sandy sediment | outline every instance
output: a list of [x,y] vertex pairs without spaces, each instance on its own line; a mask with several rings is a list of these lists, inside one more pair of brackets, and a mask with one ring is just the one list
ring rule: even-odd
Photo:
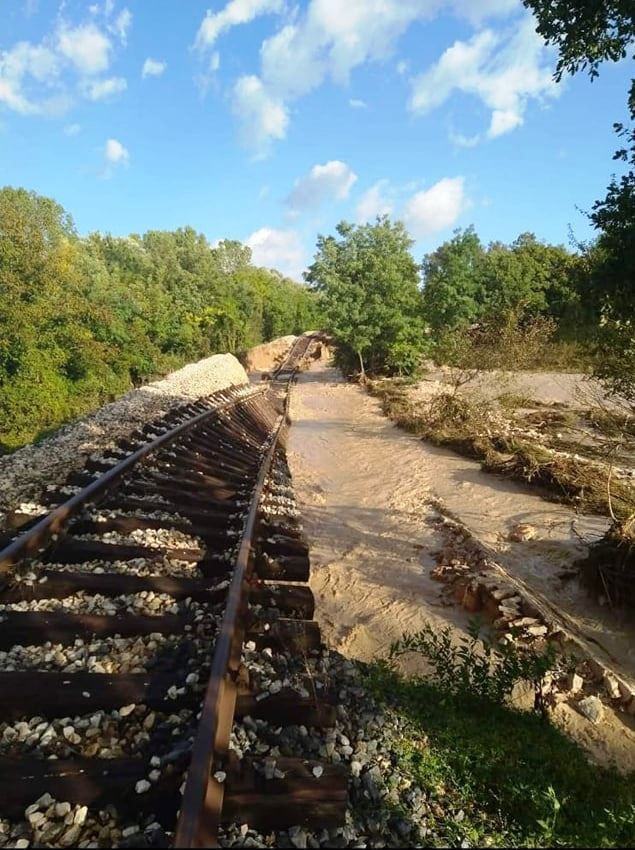
[[288,335],[260,345],[256,346],[248,351],[243,358],[245,367],[249,373],[258,372],[266,372],[272,369],[279,363],[292,347],[298,337],[292,335]]
[[81,468],[89,455],[102,452],[113,445],[117,439],[128,435],[141,425],[164,414],[174,407],[230,386],[245,384],[248,380],[245,370],[232,354],[219,354],[188,365],[160,380],[130,391],[117,400],[61,428],[50,437],[36,444],[28,445],[8,456],[0,458],[0,526],[3,513],[16,507],[22,501],[36,499],[45,485],[61,483],[71,471]]
[[[289,457],[298,501],[311,550],[312,583],[317,605],[316,615],[327,643],[348,657],[364,660],[385,656],[392,641],[428,622],[441,627],[449,625],[459,635],[472,615],[444,599],[439,584],[429,578],[437,552],[446,545],[438,519],[439,504],[458,517],[475,540],[482,542],[495,557],[503,572],[556,611],[561,610],[578,637],[593,646],[603,662],[633,680],[635,673],[635,627],[625,619],[590,600],[575,582],[563,583],[559,574],[586,551],[586,543],[604,532],[605,519],[578,515],[569,507],[544,501],[526,486],[482,472],[478,463],[429,445],[397,428],[381,414],[379,403],[321,362],[302,375],[292,397]],[[613,760],[624,769],[635,769],[635,727],[634,719],[607,708],[605,721],[597,728],[566,704],[555,712],[559,722],[602,764]],[[513,530],[523,523],[534,527],[533,539],[514,543]]]

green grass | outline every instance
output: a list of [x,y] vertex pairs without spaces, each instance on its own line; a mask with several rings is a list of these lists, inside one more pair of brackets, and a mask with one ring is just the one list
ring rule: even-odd
[[392,710],[406,718],[411,728],[397,754],[401,768],[407,771],[418,786],[427,791],[429,800],[438,801],[439,813],[463,810],[465,818],[454,826],[454,818],[445,818],[444,827],[448,840],[467,838],[472,846],[514,846],[625,847],[635,845],[635,775],[627,776],[591,765],[580,748],[546,720],[533,713],[521,712],[495,704],[474,701],[468,696],[448,696],[427,681],[403,679],[385,665],[377,662],[368,668],[367,685],[378,698],[391,706]]

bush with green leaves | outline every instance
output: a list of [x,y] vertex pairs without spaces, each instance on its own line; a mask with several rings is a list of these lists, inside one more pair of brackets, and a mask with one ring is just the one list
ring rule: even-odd
[[415,654],[423,657],[430,666],[432,671],[425,677],[442,691],[455,696],[459,695],[502,705],[512,694],[518,684],[530,684],[534,690],[534,708],[543,710],[542,696],[545,676],[554,666],[557,654],[549,643],[541,650],[523,648],[510,641],[498,641],[476,621],[472,621],[468,628],[468,635],[456,638],[451,628],[440,628],[427,624],[417,633],[406,634],[390,646],[390,658],[395,659],[408,654]]

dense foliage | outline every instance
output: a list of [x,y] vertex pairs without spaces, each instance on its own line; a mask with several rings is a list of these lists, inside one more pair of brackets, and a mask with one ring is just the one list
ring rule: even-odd
[[328,329],[334,333],[345,352],[358,358],[362,375],[367,368],[395,373],[410,373],[416,368],[423,342],[423,326],[417,266],[410,252],[413,243],[401,222],[391,223],[387,217],[381,217],[373,224],[357,226],[343,222],[337,226],[339,238],[318,236],[316,257],[305,278],[322,294],[322,304]]
[[489,316],[517,310],[522,307],[527,316],[548,316],[563,324],[572,323],[579,309],[579,299],[577,275],[580,259],[562,247],[543,244],[531,233],[523,233],[509,246],[496,241],[485,248],[473,228],[456,231],[453,238],[425,257],[422,266],[424,281],[423,299],[426,321],[435,332],[482,320]]
[[[632,79],[627,101],[631,127],[619,122],[614,125],[622,146],[615,152],[614,158],[627,164],[626,171],[620,177],[612,176],[605,197],[594,204],[590,218],[599,233],[597,244],[591,249],[592,265],[587,293],[589,300],[600,314],[596,344],[597,373],[605,382],[609,389],[635,399],[635,244],[635,79]],[[629,54],[635,59],[635,7],[632,0],[523,0],[524,4],[534,12],[540,34],[560,51],[555,79],[586,69],[592,78],[599,75],[602,62],[624,60]]]
[[0,449],[9,449],[173,368],[215,352],[237,352],[282,334],[301,332],[318,323],[315,297],[310,291],[272,271],[252,266],[250,248],[228,240],[212,248],[204,236],[189,228],[120,238],[97,234],[80,239],[70,216],[55,201],[21,189],[0,189]]

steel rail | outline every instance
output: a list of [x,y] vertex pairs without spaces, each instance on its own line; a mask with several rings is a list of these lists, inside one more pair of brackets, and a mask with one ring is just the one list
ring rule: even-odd
[[[235,709],[237,693],[236,682],[239,670],[244,632],[242,617],[248,604],[248,580],[252,567],[253,544],[263,490],[277,450],[279,439],[288,421],[289,386],[298,370],[296,365],[288,380],[284,409],[259,473],[245,524],[228,594],[225,612],[215,644],[210,677],[193,746],[175,838],[175,846],[181,848],[217,847],[219,828],[224,796],[224,785],[212,775],[213,768],[227,755]],[[305,344],[305,352],[312,341],[312,337],[299,337],[275,375],[279,373],[296,354],[296,349]]]
[[173,440],[199,423],[229,408],[244,403],[265,392],[265,387],[253,388],[251,393],[229,401],[196,415],[143,445],[52,511],[27,531],[20,535],[8,545],[0,551],[0,590],[3,584],[2,577],[16,564],[24,558],[35,555],[43,550],[54,534],[59,533],[70,518],[89,502],[102,495],[119,482],[126,473],[147,455]]

